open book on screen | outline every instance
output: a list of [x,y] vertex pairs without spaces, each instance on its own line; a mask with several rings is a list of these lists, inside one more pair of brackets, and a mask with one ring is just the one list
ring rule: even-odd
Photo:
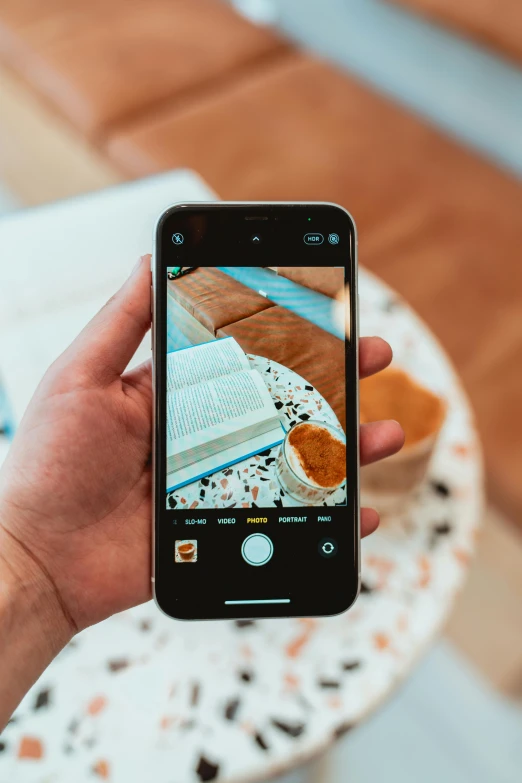
[[275,405],[259,372],[251,368],[247,358],[237,342],[232,338],[225,338],[167,354],[167,492],[171,491],[281,443],[285,436]]

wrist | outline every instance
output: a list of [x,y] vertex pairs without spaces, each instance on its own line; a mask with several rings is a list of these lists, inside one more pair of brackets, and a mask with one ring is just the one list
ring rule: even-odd
[[62,608],[58,596],[50,579],[18,542],[0,524],[0,664],[2,671],[0,682],[0,730],[26,692],[58,653],[73,636],[72,626]]

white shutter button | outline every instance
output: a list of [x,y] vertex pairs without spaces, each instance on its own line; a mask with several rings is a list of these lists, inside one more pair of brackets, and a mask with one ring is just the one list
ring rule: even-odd
[[266,564],[271,558],[273,554],[273,545],[270,538],[263,534],[256,533],[249,536],[244,540],[241,548],[242,556],[246,562],[253,566],[260,566]]

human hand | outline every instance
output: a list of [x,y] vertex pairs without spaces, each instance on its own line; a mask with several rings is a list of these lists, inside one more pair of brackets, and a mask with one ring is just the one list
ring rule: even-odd
[[[150,598],[151,468],[150,464],[152,391],[150,362],[128,372],[127,365],[150,326],[150,255],[139,260],[130,278],[48,370],[27,409],[0,475],[0,636],[9,641],[10,661],[3,661],[4,670],[13,674],[1,699],[0,725],[41,671],[74,633],[111,615]],[[403,443],[402,429],[396,422],[379,422],[361,426],[361,463],[366,464],[396,452]],[[360,341],[360,373],[362,378],[379,371],[391,362],[391,349],[381,338],[365,338]],[[362,509],[361,522],[363,537],[378,527],[378,515],[371,509]]]
[[[29,405],[0,476],[0,530],[5,535],[2,550],[10,552],[10,563],[18,578],[25,581],[29,575],[55,595],[57,611],[62,614],[71,634],[108,616],[150,598],[151,471],[150,467],[152,394],[150,362],[132,371],[124,371],[149,327],[150,256],[141,259],[128,281],[94,318],[46,374]],[[395,422],[379,422],[361,427],[361,460],[363,465],[398,451],[402,443],[402,429]],[[391,348],[380,338],[363,338],[360,343],[360,373],[363,378],[384,368],[391,361]],[[368,535],[378,524],[377,512],[363,508],[361,521],[362,535]]]

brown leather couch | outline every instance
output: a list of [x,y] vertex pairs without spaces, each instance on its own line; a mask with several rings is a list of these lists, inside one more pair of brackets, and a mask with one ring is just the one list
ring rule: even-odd
[[344,429],[345,425],[345,413],[344,344],[342,340],[328,333],[319,327],[269,300],[218,270],[199,268],[187,276],[168,283],[169,297],[183,309],[176,312],[176,323],[189,339],[205,339],[204,333],[196,334],[192,323],[193,318],[207,331],[207,338],[234,337],[245,352],[269,358],[295,371],[316,388],[330,404]]
[[522,280],[522,188],[518,181],[355,79],[299,51],[269,30],[254,27],[219,0],[49,0],[8,0],[0,5],[0,60],[84,140],[125,177],[137,177],[175,167],[193,167],[224,199],[311,200],[337,201],[348,208],[359,224],[360,261],[396,288],[429,323],[453,359],[472,398],[485,448],[490,498],[512,516],[522,518],[522,417],[518,414],[522,382],[522,333],[519,327]]

